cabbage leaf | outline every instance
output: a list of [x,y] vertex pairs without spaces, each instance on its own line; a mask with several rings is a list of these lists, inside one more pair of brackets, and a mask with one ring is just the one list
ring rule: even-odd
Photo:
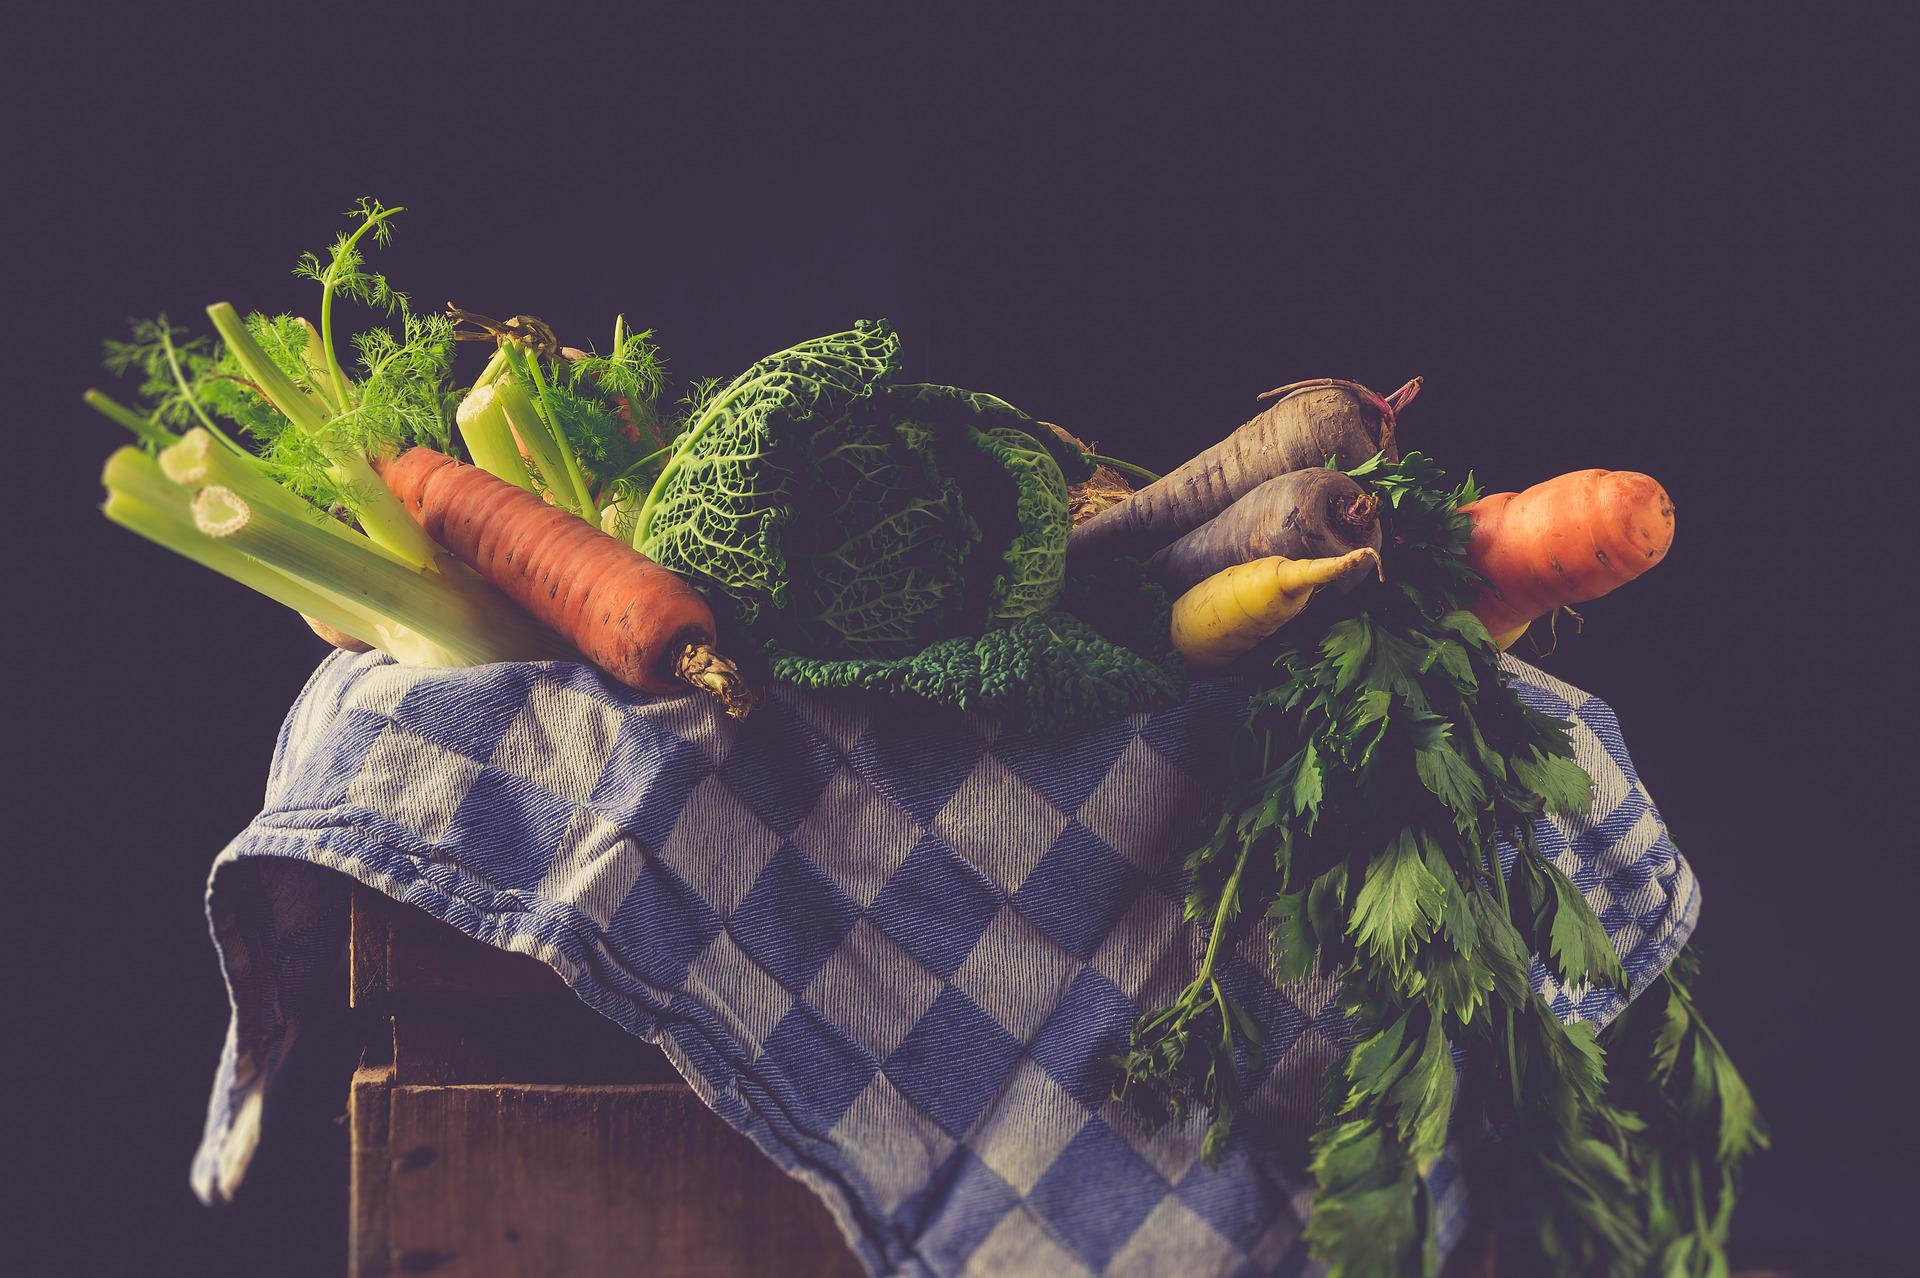
[[730,598],[746,622],[783,605],[788,575],[782,547],[782,532],[791,516],[798,429],[814,419],[832,420],[887,380],[897,364],[898,340],[885,321],[861,321],[851,330],[817,338],[761,359],[702,403],[646,498],[635,526],[634,545],[658,563],[712,584]]
[[860,323],[854,329],[806,342],[760,361],[694,407],[636,521],[634,544],[654,560],[693,579],[767,657],[774,678],[816,688],[867,688],[977,708],[1023,722],[1058,726],[1083,712],[1109,716],[1170,695],[1178,678],[1164,664],[1060,607],[1071,519],[1067,486],[1092,470],[1086,455],[1051,429],[997,397],[946,386],[892,383],[898,343],[884,322]]

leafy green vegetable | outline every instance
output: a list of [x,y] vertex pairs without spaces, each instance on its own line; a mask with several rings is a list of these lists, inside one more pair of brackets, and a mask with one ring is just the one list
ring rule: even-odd
[[981,540],[980,526],[969,514],[960,481],[939,464],[932,428],[871,413],[820,424],[808,434],[800,453],[803,478],[795,483],[786,549],[791,605],[775,622],[797,649],[811,656],[896,656],[910,653],[963,623],[967,588],[966,564]]
[[939,640],[906,657],[821,659],[804,657],[775,646],[770,652],[770,671],[775,678],[798,687],[822,690],[849,689],[916,697],[986,715],[1016,730],[1047,734],[1176,701],[1185,683],[1184,672],[1168,641],[1168,600],[1141,572],[1122,569],[1109,575],[1073,578],[1055,608],[966,635]]
[[[695,395],[674,451],[638,514],[634,541],[650,558],[710,585],[730,603],[736,624],[763,645],[774,677],[804,687],[861,689],[913,695],[986,713],[1023,727],[1054,729],[1171,699],[1180,678],[1163,634],[1148,634],[1151,620],[1166,628],[1164,595],[1118,627],[1093,618],[1112,609],[1082,590],[1072,608],[1061,607],[1070,516],[1066,479],[1090,470],[1084,453],[997,397],[943,386],[892,382],[898,344],[883,323],[863,324],[762,359],[727,386]],[[1122,568],[1119,598],[1140,595],[1140,569]]]
[[[1144,1014],[1119,1060],[1115,1091],[1149,1124],[1200,1106],[1213,1112],[1205,1153],[1220,1152],[1239,1090],[1234,1029],[1245,1019],[1222,989],[1215,968],[1247,895],[1266,901],[1279,975],[1294,980],[1315,969],[1343,977],[1341,1003],[1358,1039],[1334,1079],[1313,1159],[1319,1186],[1306,1236],[1337,1278],[1434,1273],[1436,1256],[1422,1175],[1440,1155],[1458,1097],[1456,1051],[1491,1071],[1485,1118],[1504,1127],[1505,1185],[1529,1188],[1540,1220],[1538,1273],[1637,1274],[1646,1255],[1631,1183],[1643,1122],[1607,1098],[1604,1060],[1590,1025],[1562,1025],[1530,983],[1531,947],[1568,986],[1623,982],[1618,958],[1580,891],[1539,852],[1531,833],[1538,818],[1587,809],[1593,785],[1573,759],[1568,725],[1526,708],[1510,686],[1486,630],[1466,610],[1479,585],[1460,556],[1472,525],[1457,509],[1477,495],[1471,482],[1451,489],[1429,459],[1415,453],[1392,465],[1377,457],[1350,473],[1374,487],[1389,509],[1385,586],[1326,597],[1272,643],[1272,675],[1255,694],[1222,815],[1189,856],[1187,916],[1209,926],[1209,946],[1193,981],[1169,1007]],[[1516,849],[1511,894],[1496,846],[1503,840]],[[1735,1090],[1710,1080],[1727,1112],[1743,1111]],[[1709,1055],[1692,1077],[1722,1080]]]
[[[1019,618],[1043,611],[1060,589],[1069,519],[1060,457],[1078,456],[1003,400],[947,387],[891,384],[898,342],[883,323],[863,323],[848,332],[823,337],[761,360],[725,387],[702,397],[640,513],[635,536],[641,551],[670,567],[710,581],[732,598],[741,617],[788,650],[811,659],[886,659],[910,655],[934,641],[974,633],[988,617]],[[984,555],[1001,560],[990,572],[981,566]]]
[[[448,439],[446,379],[453,337],[449,320],[413,314],[405,297],[365,266],[361,245],[386,243],[395,210],[366,199],[348,214],[355,222],[327,254],[304,256],[296,271],[321,284],[321,321],[242,314],[223,302],[207,309],[220,341],[189,337],[163,319],[135,324],[130,340],[107,344],[108,368],[138,375],[148,409],[138,413],[92,391],[86,401],[133,432],[152,454],[125,448],[113,455],[103,474],[110,520],[404,660],[450,665],[565,655],[566,647],[471,573],[449,563],[373,472],[372,459],[414,441],[444,445]],[[354,337],[357,377],[341,366],[332,306],[340,296],[367,303],[398,321],[398,331],[378,327]],[[333,507],[353,517],[358,530],[330,516]]]
[[993,459],[1006,471],[1016,488],[1014,519],[1017,529],[1001,551],[1002,569],[991,585],[989,612],[998,619],[1016,619],[1031,616],[1050,607],[1061,592],[1066,573],[1066,552],[1071,523],[1067,483],[1052,454],[1037,444],[1031,434],[1002,426],[984,432],[968,426],[968,442]]
[[1769,1137],[1744,1080],[1697,1010],[1691,991],[1700,964],[1691,949],[1679,955],[1657,983],[1627,1008],[1602,1037],[1616,1065],[1607,1081],[1606,1099],[1628,1126],[1640,1129],[1626,1147],[1630,1192],[1650,1254],[1659,1273],[1680,1278],[1717,1278],[1728,1273],[1727,1240],[1743,1162],[1769,1145]]
[[794,436],[814,421],[832,422],[889,376],[898,362],[898,340],[884,323],[861,322],[854,329],[817,338],[759,360],[705,400],[680,434],[677,448],[648,493],[638,517],[633,544],[658,563],[706,581],[730,598],[745,623],[785,607],[789,572],[782,538],[793,515],[794,469],[801,460]]

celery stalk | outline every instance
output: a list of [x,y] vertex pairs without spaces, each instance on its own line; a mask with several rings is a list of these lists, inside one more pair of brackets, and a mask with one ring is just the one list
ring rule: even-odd
[[209,538],[195,527],[190,512],[191,494],[165,478],[154,463],[137,449],[125,448],[112,455],[102,476],[110,494],[102,509],[108,518],[141,536],[236,581],[288,607],[391,652],[382,634],[393,629],[391,623],[346,599],[302,581],[243,554],[230,543]]
[[128,430],[149,446],[162,449],[177,442],[178,438],[156,419],[139,415],[98,390],[90,389],[83,393],[83,401],[105,417]]
[[250,380],[281,414],[305,434],[318,436],[323,432],[328,420],[325,412],[274,363],[253,339],[241,317],[230,303],[221,302],[208,306],[207,313],[220,337],[244,368]]
[[377,646],[401,661],[424,665],[461,666],[518,660],[564,658],[572,655],[564,643],[467,570],[432,573],[411,566],[343,526],[344,537],[316,525],[309,514],[270,499],[250,501],[236,490],[217,485],[202,488],[196,497],[167,477],[160,464],[137,448],[125,447],[112,454],[102,475],[109,492],[106,514],[132,531],[285,604]]
[[535,488],[514,439],[514,433],[506,414],[498,383],[482,380],[462,401],[455,412],[456,424],[475,464],[497,477],[529,491]]
[[494,384],[510,424],[531,453],[557,503],[598,527],[598,513],[578,464],[561,430],[539,406],[529,388],[543,385],[535,360],[526,356],[516,345],[503,343],[509,372]]
[[[354,513],[368,536],[410,562],[435,571],[442,551],[419,527],[374,472],[365,455],[349,445],[326,447],[330,461],[328,473],[357,502]],[[329,420],[311,398],[278,368],[249,334],[242,319],[230,304],[222,302],[208,307],[208,314],[221,338],[265,396],[296,427],[329,445],[324,432]]]
[[213,486],[201,489],[191,505],[195,525],[212,538],[229,541],[238,550],[300,580],[342,596],[370,612],[389,617],[448,654],[448,664],[466,665],[560,655],[565,648],[478,578],[462,580],[400,565],[317,532],[311,525],[268,504],[254,505],[229,488]]
[[249,502],[273,505],[291,518],[300,519],[319,531],[347,540],[362,549],[384,556],[403,568],[414,565],[271,480],[239,458],[216,446],[204,431],[196,428],[159,453],[157,459],[164,476],[190,492],[215,484],[235,490]]

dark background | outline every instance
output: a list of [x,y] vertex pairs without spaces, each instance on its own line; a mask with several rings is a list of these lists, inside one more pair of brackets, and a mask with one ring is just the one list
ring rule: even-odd
[[1643,775],[1705,885],[1703,1002],[1774,1123],[1775,1151],[1755,1167],[1737,1225],[1739,1257],[1815,1274],[1911,1252],[1910,938],[1914,928],[1910,746],[1912,129],[1890,21],[1729,9],[1677,18],[1573,13],[1335,20],[1298,10],[1257,25],[1075,12],[1038,22],[971,7],[935,27],[853,10],[701,22],[564,8],[389,5],[37,17],[4,40],[6,437],[28,501],[9,504],[9,978],[13,1248],[58,1247],[50,1272],[334,1273],[343,1265],[345,1056],[324,1037],[234,1209],[196,1206],[184,1177],[228,1013],[202,915],[207,864],[256,809],[276,726],[323,648],[279,608],[110,526],[96,514],[98,465],[121,438],[77,401],[131,314],[196,322],[214,299],[269,311],[311,309],[316,292],[287,273],[298,251],[324,246],[360,194],[410,206],[380,264],[421,302],[545,316],[567,342],[603,344],[615,310],[655,329],[678,377],[733,372],[758,354],[872,315],[898,323],[910,376],[988,389],[1154,468],[1169,467],[1251,415],[1257,391],[1306,376],[1344,375],[1383,389],[1426,375],[1402,439],[1500,490],[1586,466],[1649,470],[1679,507],[1677,548],[1650,577],[1587,609],[1589,627],[1542,664],[1616,706]]

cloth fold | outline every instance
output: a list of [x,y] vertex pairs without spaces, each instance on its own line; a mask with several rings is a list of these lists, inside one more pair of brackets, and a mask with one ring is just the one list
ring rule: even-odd
[[[262,813],[217,857],[209,886],[209,917],[235,1011],[191,1179],[207,1202],[232,1196],[258,1137],[260,1112],[312,999],[336,997],[350,879],[422,908],[471,937],[548,963],[586,1004],[663,1049],[703,1101],[825,1200],[861,1261],[875,1274],[1290,1273],[1309,1268],[1301,1230],[1313,1186],[1303,1158],[1324,1077],[1344,1042],[1329,980],[1277,985],[1261,937],[1248,937],[1223,968],[1222,981],[1259,1023],[1268,1049],[1218,1169],[1199,1164],[1200,1123],[1143,1136],[1109,1101],[1110,1064],[1138,1013],[1171,997],[1192,973],[1198,937],[1181,919],[1177,837],[1218,795],[1212,781],[1247,700],[1233,681],[1198,681],[1178,706],[1046,740],[1003,732],[985,719],[860,696],[780,692],[739,725],[695,697],[650,701],[577,664],[533,663],[448,671],[401,666],[376,653],[328,657],[299,696],[280,735]],[[1630,990],[1561,990],[1536,962],[1534,976],[1561,1016],[1606,1022],[1674,957],[1697,921],[1698,889],[1632,767],[1612,712],[1600,701],[1511,658],[1506,664],[1527,704],[1573,722],[1577,757],[1598,782],[1593,815],[1540,823],[1540,845],[1587,895],[1623,959]],[[1430,1173],[1441,1245],[1449,1248],[1466,1222],[1466,1184],[1452,1155]]]

